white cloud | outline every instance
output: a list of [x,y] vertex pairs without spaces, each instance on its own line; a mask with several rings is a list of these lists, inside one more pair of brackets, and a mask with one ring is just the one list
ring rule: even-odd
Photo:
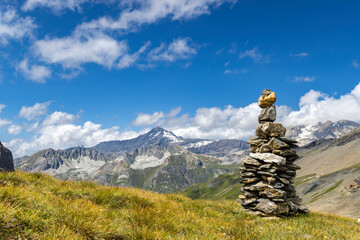
[[294,82],[312,82],[316,80],[316,77],[314,76],[294,76],[293,79]]
[[148,59],[151,61],[164,61],[173,62],[180,59],[187,59],[197,54],[197,50],[196,49],[191,43],[191,39],[189,38],[177,38],[171,43],[170,43],[167,47],[165,43],[163,43],[158,47],[150,51],[148,55]]
[[49,78],[51,75],[51,70],[48,68],[44,66],[39,65],[35,65],[29,66],[28,61],[28,59],[24,59],[18,66],[18,68],[25,76],[27,78],[35,82],[41,83],[45,83],[46,82],[46,78]]
[[24,118],[30,121],[36,119],[41,116],[47,115],[47,111],[51,101],[47,101],[49,102],[39,103],[37,103],[31,107],[25,106],[22,107],[19,113],[19,116]]
[[19,16],[15,10],[7,10],[4,12],[0,12],[0,43],[3,44],[7,44],[9,39],[20,39],[24,37],[25,36],[31,36],[36,26],[33,21],[33,19],[29,17],[23,18]]
[[[137,119],[133,121],[134,126],[141,122],[140,126],[160,126],[172,131],[177,135],[189,138],[198,138],[221,139],[229,138],[244,139],[254,135],[255,128],[258,124],[258,116],[261,110],[255,102],[244,107],[236,108],[229,106],[222,108],[213,107],[213,108],[198,108],[193,118],[186,114],[178,116],[179,112],[175,115],[166,114],[160,111],[151,115],[143,113],[139,114]],[[360,82],[350,93],[343,95],[338,98],[330,97],[326,94],[319,91],[311,90],[299,99],[299,110],[293,110],[287,106],[277,106],[277,122],[281,122],[286,127],[301,125],[310,125],[330,120],[333,121],[344,119],[355,121],[360,121]]]
[[243,108],[236,108],[229,106],[223,109],[214,107],[215,108],[201,108],[197,109],[195,116],[191,118],[188,114],[179,115],[181,108],[177,108],[170,111],[167,115],[160,111],[151,115],[142,113],[133,121],[133,125],[150,126],[161,126],[172,131],[180,136],[191,138],[208,138],[212,139],[235,138],[242,138],[250,136],[257,124],[257,117],[261,110],[257,105],[257,103],[253,103]]
[[76,118],[77,120],[77,116],[73,115],[74,114],[69,114],[65,112],[56,111],[50,115],[46,117],[42,124],[44,126],[48,126],[58,124],[67,124],[73,122]]
[[357,68],[355,69],[359,69],[360,67],[360,65],[357,59],[354,59],[352,62],[352,67]]
[[65,68],[79,68],[81,64],[88,63],[96,63],[111,68],[119,57],[124,55],[128,49],[127,43],[124,41],[118,41],[108,36],[103,35],[89,36],[84,36],[72,35],[74,36],[63,38],[59,38],[40,40],[35,43],[35,50],[42,60],[48,63],[56,64],[60,64]]
[[12,125],[8,127],[8,133],[11,135],[17,135],[22,131],[22,127],[18,125]]
[[141,47],[138,51],[132,54],[126,54],[123,56],[121,58],[117,66],[119,69],[128,68],[132,66],[140,59],[142,53],[143,54],[145,52],[150,45],[151,44],[149,41]]
[[138,126],[147,126],[152,125],[157,123],[161,120],[164,119],[165,115],[161,110],[160,112],[156,112],[152,114],[146,114],[142,113],[138,114],[138,116],[132,123],[133,125]]
[[312,90],[307,93],[301,97],[299,105],[299,110],[290,112],[288,116],[284,119],[284,123],[289,126],[293,126],[302,124],[307,125],[311,124],[315,124],[319,122],[323,122],[328,120],[335,121],[339,120],[344,119],[355,121],[360,121],[360,84],[358,84],[350,93],[343,95],[338,98],[330,97],[326,94],[319,91]]
[[4,119],[0,119],[0,128],[7,125],[11,124],[12,122],[8,120]]
[[261,53],[259,51],[257,46],[256,45],[253,49],[247,50],[239,54],[239,58],[242,59],[248,57],[252,59],[255,63],[266,64],[270,63],[271,61],[271,55],[264,55]]
[[50,8],[55,11],[59,11],[67,8],[73,11],[80,9],[80,5],[91,0],[26,0],[26,1],[22,7],[23,12],[24,11],[29,11],[34,9],[38,7],[45,7]]
[[121,2],[121,6],[123,7],[118,19],[113,19],[109,17],[105,17],[85,23],[78,27],[78,31],[105,31],[110,30],[133,31],[144,24],[151,24],[168,17],[173,20],[189,19],[197,17],[204,14],[210,14],[210,9],[218,7],[227,2],[234,3],[238,0],[184,0],[180,1],[172,0],[129,0]]
[[291,57],[300,58],[304,58],[309,56],[309,53],[303,52],[302,53],[294,54],[290,54]]
[[76,125],[72,122],[78,118],[74,115],[63,112],[54,112],[45,119],[42,124],[36,128],[36,132],[32,139],[26,140],[20,138],[14,139],[4,144],[13,151],[15,157],[32,154],[37,151],[48,148],[60,149],[64,149],[76,146],[83,146],[90,147],[95,145],[102,141],[119,140],[132,138],[138,136],[138,133],[133,131],[128,131],[121,133],[118,131],[118,127],[102,128],[102,124],[96,124],[92,122],[88,121],[83,124]]

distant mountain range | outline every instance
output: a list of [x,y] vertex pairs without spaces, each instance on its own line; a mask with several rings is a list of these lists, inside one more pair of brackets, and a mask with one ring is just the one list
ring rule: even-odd
[[237,140],[222,140],[218,141],[198,139],[185,139],[161,128],[154,128],[149,132],[131,140],[103,142],[91,148],[76,147],[64,150],[58,150],[48,149],[40,151],[30,156],[15,159],[16,168],[24,171],[37,172],[44,172],[62,179],[92,180],[105,185],[128,186],[138,187],[159,192],[173,192],[188,186],[206,181],[224,173],[237,170],[239,161],[248,150],[248,146],[245,141]]
[[314,125],[307,125],[309,126],[301,125],[287,128],[286,136],[294,139],[298,141],[300,146],[303,146],[311,142],[324,139],[334,139],[342,136],[346,134],[359,127],[360,127],[360,124],[352,121],[345,120],[341,120],[335,122],[327,121],[323,123],[319,123]]

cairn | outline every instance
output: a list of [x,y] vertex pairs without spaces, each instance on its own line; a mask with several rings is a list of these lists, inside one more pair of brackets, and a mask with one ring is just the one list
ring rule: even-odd
[[286,216],[298,213],[307,213],[308,209],[301,203],[301,199],[297,196],[295,188],[293,184],[296,173],[300,168],[293,162],[300,157],[291,148],[297,148],[297,141],[284,137],[286,130],[281,123],[273,123],[276,119],[276,107],[273,105],[276,100],[276,94],[269,89],[265,89],[258,100],[258,104],[262,109],[261,113],[258,118],[260,124],[256,127],[256,136],[250,138],[248,142],[251,150],[250,156],[242,159],[242,165],[240,169],[242,174],[243,191],[243,195],[240,195],[238,200],[241,204],[248,212],[261,216]]

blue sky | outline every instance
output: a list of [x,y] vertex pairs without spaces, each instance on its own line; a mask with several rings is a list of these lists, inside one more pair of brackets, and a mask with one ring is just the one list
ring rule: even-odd
[[231,138],[245,139],[252,135],[259,110],[255,103],[261,91],[267,87],[277,92],[278,120],[286,125],[311,124],[321,121],[346,119],[360,121],[360,44],[360,19],[358,15],[359,3],[355,1],[301,1],[205,0],[25,0],[21,1],[2,1],[0,11],[0,96],[0,128],[1,140],[18,156],[32,153],[43,148],[63,148],[79,145],[91,146],[103,140],[123,139],[137,136],[155,126],[162,126],[181,136],[212,139]]

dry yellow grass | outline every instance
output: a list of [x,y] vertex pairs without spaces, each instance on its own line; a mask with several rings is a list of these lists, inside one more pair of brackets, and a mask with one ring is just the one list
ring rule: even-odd
[[313,213],[307,215],[277,220],[267,220],[244,213],[239,205],[232,201],[219,201],[193,200],[176,194],[159,194],[132,188],[106,187],[87,182],[61,181],[46,175],[16,172],[14,173],[0,173],[0,239],[360,239],[360,225],[354,220],[338,216]]

